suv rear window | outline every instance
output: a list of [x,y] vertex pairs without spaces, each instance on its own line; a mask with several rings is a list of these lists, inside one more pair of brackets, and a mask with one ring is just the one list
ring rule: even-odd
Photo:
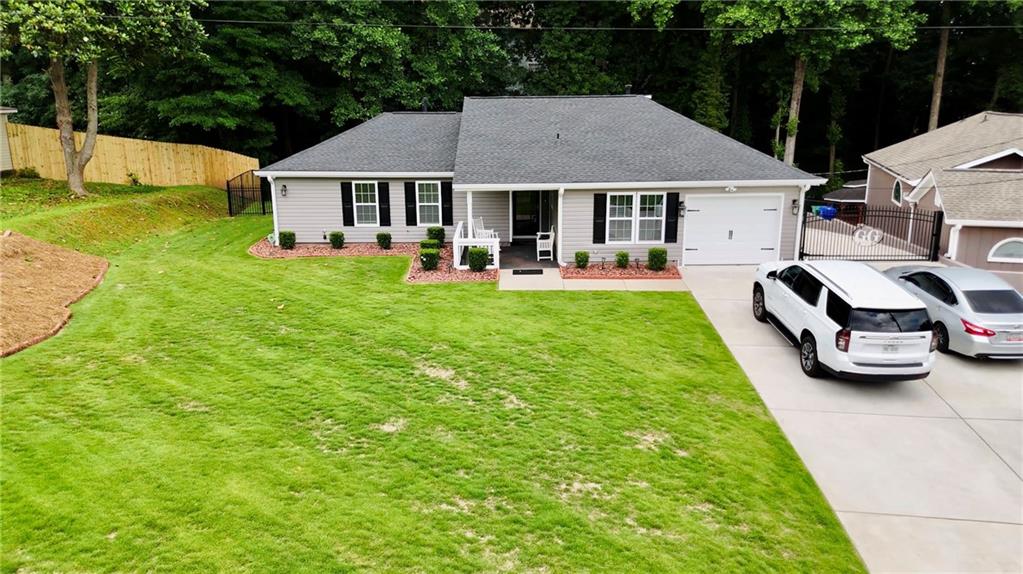
[[975,290],[963,292],[971,308],[978,313],[1004,314],[1023,313],[1023,297],[1015,290]]
[[826,308],[826,313],[828,317],[841,327],[845,328],[848,326],[851,307],[847,302],[834,293],[829,291]]
[[925,309],[908,310],[887,310],[853,309],[850,311],[848,328],[853,331],[870,332],[884,332],[891,333],[908,332],[931,331],[933,326]]

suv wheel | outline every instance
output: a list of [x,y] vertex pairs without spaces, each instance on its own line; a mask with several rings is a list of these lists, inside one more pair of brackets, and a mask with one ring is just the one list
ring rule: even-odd
[[812,378],[816,378],[822,376],[822,369],[818,357],[816,343],[813,337],[807,334],[802,337],[800,345],[800,365],[802,370],[805,375]]
[[767,315],[764,294],[762,287],[758,285],[754,286],[752,301],[753,315],[756,320],[760,322],[767,322]]
[[936,348],[941,353],[949,353],[949,334],[946,327],[940,323],[935,324],[935,330],[934,335],[937,339]]

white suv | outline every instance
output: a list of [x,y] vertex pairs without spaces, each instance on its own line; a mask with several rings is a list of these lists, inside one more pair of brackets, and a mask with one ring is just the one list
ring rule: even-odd
[[753,314],[762,323],[771,319],[798,343],[800,350],[800,366],[807,376],[816,377],[826,372],[846,378],[865,379],[907,380],[926,377],[932,369],[936,356],[932,325],[925,306],[919,299],[896,286],[876,270],[865,264],[846,261],[817,261],[813,262],[775,262],[762,264],[757,268],[753,291]]

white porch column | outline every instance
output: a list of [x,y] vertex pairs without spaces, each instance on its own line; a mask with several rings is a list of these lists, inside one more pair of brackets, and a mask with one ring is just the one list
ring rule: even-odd
[[473,229],[473,200],[472,202],[473,192],[471,191],[466,191],[467,205],[467,217],[468,221],[466,222],[467,226],[467,237],[471,238],[474,236]]
[[563,206],[564,186],[558,189],[558,217],[557,215],[558,224],[556,234],[557,261],[559,265],[564,265],[562,248],[564,235],[563,216],[564,211]]
[[[797,225],[794,244],[793,260],[798,261],[800,257],[800,247],[802,243],[802,234],[806,231],[803,229],[804,211],[805,195],[810,187],[809,185],[800,185],[799,190],[798,210],[797,219]],[[780,253],[778,259],[782,259]],[[785,209],[787,206],[783,206]]]
[[273,244],[277,246],[279,235],[278,213],[277,198],[277,192],[274,177],[267,177],[271,188],[271,194],[273,229]]

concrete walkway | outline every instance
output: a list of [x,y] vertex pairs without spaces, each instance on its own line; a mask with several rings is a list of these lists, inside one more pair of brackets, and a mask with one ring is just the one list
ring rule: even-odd
[[798,352],[770,326],[753,320],[750,305],[753,271],[752,267],[693,267],[682,270],[688,285],[828,499],[870,570],[877,572],[1023,572],[1023,366],[1013,362],[983,362],[955,356],[940,355],[934,372],[924,381],[867,384],[805,377],[798,367]]
[[573,290],[586,291],[689,291],[687,285],[680,279],[629,279],[625,280],[605,279],[562,279],[559,269],[543,269],[543,275],[514,275],[510,269],[500,269],[498,290],[519,291]]

